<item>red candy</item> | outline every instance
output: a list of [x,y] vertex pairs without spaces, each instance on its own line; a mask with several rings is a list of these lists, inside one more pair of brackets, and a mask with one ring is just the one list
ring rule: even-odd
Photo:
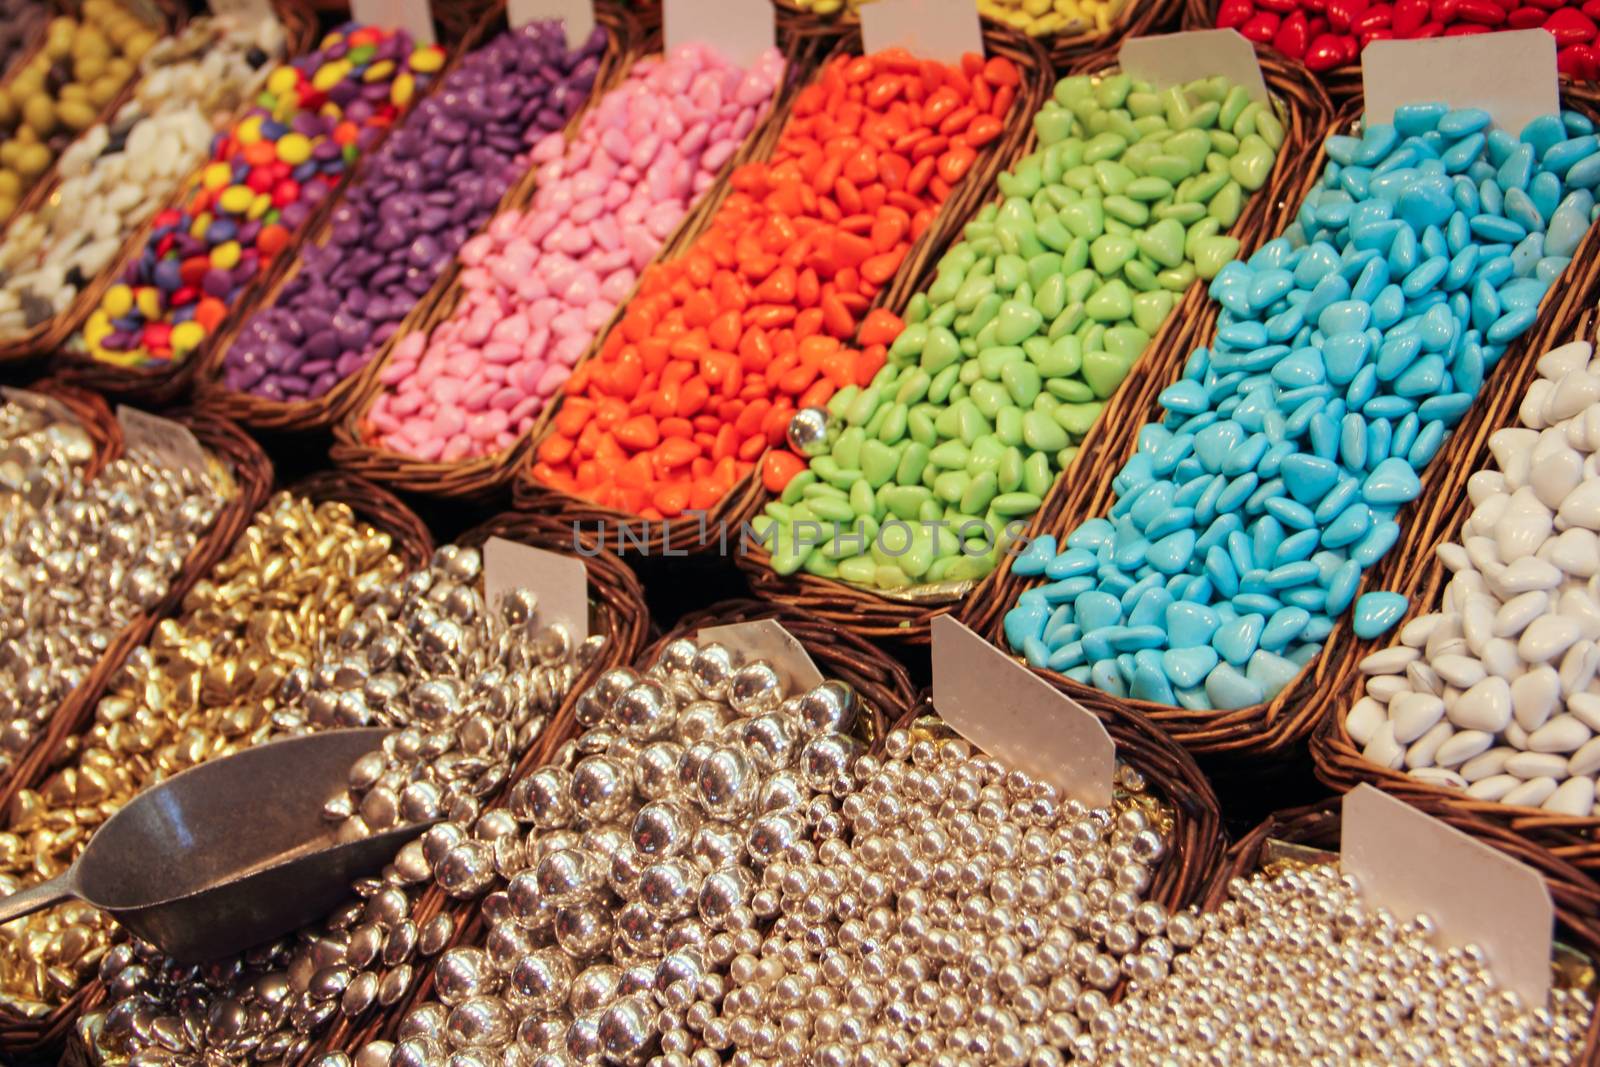
[[1581,81],[1600,78],[1600,52],[1595,48],[1600,31],[1600,0],[1586,0],[1580,5],[1564,0],[1395,0],[1390,4],[1368,0],[1219,0],[1214,23],[1221,28],[1235,28],[1248,39],[1306,63],[1312,70],[1323,71],[1356,63],[1363,47],[1375,40],[1462,36],[1501,30],[1543,28],[1552,34],[1558,45],[1558,67],[1562,73]]

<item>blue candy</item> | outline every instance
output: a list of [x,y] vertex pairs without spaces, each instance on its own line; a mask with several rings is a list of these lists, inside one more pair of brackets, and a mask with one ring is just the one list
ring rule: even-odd
[[1419,472],[1433,459],[1507,347],[1535,323],[1540,302],[1575,253],[1597,213],[1600,147],[1591,123],[1574,113],[1536,119],[1518,138],[1492,128],[1488,112],[1429,104],[1398,108],[1393,125],[1371,125],[1360,135],[1327,138],[1329,164],[1285,234],[1219,271],[1208,291],[1221,308],[1213,346],[1193,351],[1180,378],[1160,392],[1166,418],[1147,425],[1113,486],[1118,498],[1107,518],[1091,519],[1063,537],[1063,550],[1041,539],[1013,563],[1017,573],[1051,580],[1023,595],[1004,623],[1011,648],[1115,695],[1196,709],[1243,708],[1270,698],[1288,686],[1354,603],[1353,630],[1364,638],[1383,633],[1405,615],[1405,599],[1389,592],[1356,596],[1363,571],[1381,560],[1400,538],[1399,512],[1422,493]]

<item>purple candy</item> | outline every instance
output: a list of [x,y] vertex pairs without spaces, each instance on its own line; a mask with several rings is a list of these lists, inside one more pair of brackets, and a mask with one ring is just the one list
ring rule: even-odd
[[[224,358],[224,384],[277,401],[316,398],[365,366],[451,261],[462,244],[489,221],[507,189],[526,167],[526,147],[567,123],[594,83],[607,36],[599,27],[579,51],[568,51],[561,26],[546,20],[503,34],[470,55],[394,129],[334,210],[324,245],[303,249],[298,273],[279,293],[274,305],[254,314]],[[388,98],[387,84],[349,88],[344,116],[359,124]],[[303,225],[326,190],[311,182],[302,200],[283,208],[281,222],[292,230]],[[316,161],[340,166],[338,147],[324,143],[315,150]],[[357,141],[365,151],[378,132],[363,128]],[[298,129],[320,118],[305,114],[294,119]]]

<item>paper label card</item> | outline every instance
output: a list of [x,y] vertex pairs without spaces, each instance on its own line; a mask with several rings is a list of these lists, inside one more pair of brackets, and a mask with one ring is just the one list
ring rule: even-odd
[[53,420],[78,425],[79,420],[68,407],[55,397],[18,388],[0,386],[0,396],[9,402],[45,413]]
[[588,637],[589,609],[587,571],[582,559],[541,549],[493,536],[483,546],[484,592],[486,603],[493,612],[503,592],[518,588],[530,589],[537,597],[538,617],[545,623],[559,622],[566,625],[576,644]]
[[663,0],[663,26],[666,49],[670,51],[682,45],[696,43],[710,46],[726,61],[742,68],[750,68],[764,51],[775,47],[776,37],[773,6],[765,0]]
[[942,719],[979,749],[1058,787],[1065,795],[1095,807],[1108,808],[1113,800],[1115,747],[1103,725],[1086,709],[955,619],[943,614],[932,621],[933,702]]
[[436,44],[434,23],[429,0],[350,0],[351,17],[354,22],[381,28],[406,30],[418,46]]
[[763,659],[770,663],[785,679],[791,689],[810,689],[822,683],[823,676],[799,641],[776,620],[764,619],[742,623],[703,628],[697,632],[700,641],[715,641],[738,653],[746,660]]
[[180,423],[123,405],[118,408],[117,417],[123,432],[126,452],[141,453],[164,465],[175,468],[187,468],[199,476],[206,477],[209,473],[206,453],[191,431]]
[[1516,136],[1530,120],[1559,112],[1556,40],[1545,30],[1535,29],[1430,39],[1375,41],[1362,52],[1363,89],[1368,122],[1391,123],[1397,106],[1441,102],[1453,108],[1482,108],[1492,115],[1496,125]]
[[875,0],[859,8],[864,54],[871,54],[892,47],[903,47],[918,57],[955,65],[965,53],[984,54],[984,43],[976,5],[969,0]]
[[268,0],[208,0],[209,9],[214,16],[231,20],[241,27],[254,27],[265,21],[276,17]]
[[1247,39],[1233,29],[1211,29],[1132,38],[1125,41],[1119,51],[1119,63],[1123,72],[1161,89],[1219,75],[1244,88],[1253,100],[1267,104],[1269,95],[1253,46]]
[[1554,907],[1544,879],[1531,869],[1461,831],[1363,783],[1345,796],[1342,806],[1341,868],[1358,879],[1364,898],[1388,909],[1402,920],[1424,913],[1436,920],[1442,943],[1453,947],[1473,942],[1483,948],[1498,983],[1517,992],[1530,1005],[1546,1005],[1550,988]]
[[569,48],[574,50],[582,46],[589,38],[595,25],[595,19],[592,0],[508,0],[506,9],[508,25],[514,30],[543,19],[554,19],[563,23]]

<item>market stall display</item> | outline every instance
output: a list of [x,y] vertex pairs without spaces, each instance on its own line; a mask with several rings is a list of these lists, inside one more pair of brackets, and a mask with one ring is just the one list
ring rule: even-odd
[[[1413,5],[1226,0],[1241,28],[1126,42],[1177,20],[1177,0],[990,0],[855,8],[848,0],[600,1],[588,11],[486,3],[338,6],[335,0],[230,0],[207,13],[167,0],[1,2],[0,401],[0,895],[0,1058],[19,1067],[720,1067],[1014,1064],[1600,1064],[1600,487],[1600,92],[1583,84],[1585,5]],[[183,942],[140,917],[161,877],[72,882],[71,869],[182,870],[162,909],[293,882],[300,891]],[[1415,36],[1371,50],[1362,94],[1325,39]],[[184,828],[185,799],[229,794]],[[24,149],[46,157],[8,193]]]

